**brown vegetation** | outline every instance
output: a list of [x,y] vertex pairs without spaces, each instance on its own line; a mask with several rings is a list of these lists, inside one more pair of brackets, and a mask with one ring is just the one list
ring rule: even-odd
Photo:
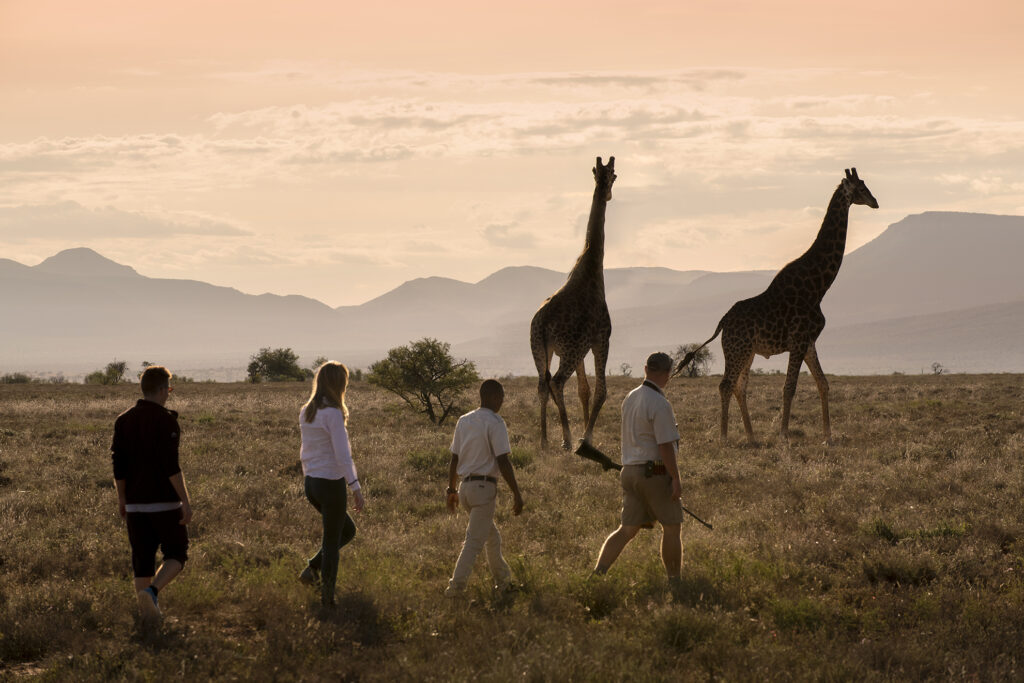
[[[183,425],[182,462],[194,501],[192,559],[181,578],[160,596],[167,619],[159,633],[146,635],[136,628],[125,531],[117,516],[108,452],[113,418],[136,400],[135,386],[0,385],[0,677],[44,672],[55,680],[188,678],[398,680],[905,679],[941,678],[1020,679],[1024,636],[1024,377],[943,375],[832,378],[835,445],[826,449],[819,441],[819,407],[813,382],[800,383],[789,447],[777,442],[782,376],[751,377],[752,418],[763,445],[746,447],[735,429],[729,447],[718,446],[718,378],[675,380],[669,387],[683,437],[681,463],[684,503],[715,525],[710,532],[692,521],[684,524],[684,590],[670,596],[657,555],[658,532],[643,532],[605,578],[587,578],[600,543],[616,523],[619,497],[615,476],[572,455],[536,452],[535,380],[507,381],[506,416],[527,510],[515,519],[503,486],[498,523],[521,590],[510,602],[491,598],[482,561],[471,589],[475,604],[453,605],[441,596],[464,533],[465,519],[446,514],[444,491],[450,428],[437,428],[382,390],[357,381],[349,392],[351,441],[368,498],[356,539],[342,554],[339,612],[320,613],[315,594],[295,580],[318,535],[317,516],[302,497],[297,420],[307,385],[195,384],[179,387],[171,399]],[[618,460],[618,405],[637,379],[614,377],[594,442]]]

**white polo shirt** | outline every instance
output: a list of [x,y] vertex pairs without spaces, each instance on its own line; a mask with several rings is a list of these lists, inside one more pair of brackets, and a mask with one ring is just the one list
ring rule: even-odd
[[457,474],[461,480],[470,475],[481,475],[497,477],[501,474],[496,459],[499,455],[509,454],[511,450],[506,426],[502,418],[496,413],[488,408],[481,407],[460,417],[457,423],[450,451],[458,457]]
[[630,392],[622,403],[622,465],[641,465],[649,461],[660,461],[659,444],[672,443],[674,452],[678,453],[678,443],[679,435],[672,406],[662,392],[651,383],[646,382]]

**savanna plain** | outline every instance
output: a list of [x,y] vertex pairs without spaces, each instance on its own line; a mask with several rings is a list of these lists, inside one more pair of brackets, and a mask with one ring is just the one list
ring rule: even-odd
[[[526,509],[514,518],[507,486],[501,485],[497,520],[520,591],[509,596],[493,596],[485,563],[480,557],[468,601],[453,603],[441,595],[464,536],[466,516],[446,512],[444,491],[453,422],[437,428],[389,394],[361,381],[349,387],[350,435],[367,498],[354,542],[342,551],[338,611],[321,612],[316,593],[296,580],[317,542],[319,518],[302,496],[297,414],[310,389],[308,384],[179,384],[170,399],[183,427],[181,460],[194,505],[191,558],[184,572],[160,597],[166,620],[155,632],[137,625],[126,532],[117,514],[108,453],[113,419],[137,399],[138,386],[0,385],[0,677],[58,680],[528,680],[1020,680],[1024,675],[1024,377],[1017,375],[951,375],[832,377],[833,445],[822,444],[818,393],[805,375],[798,390],[789,444],[777,438],[783,376],[752,376],[748,398],[760,444],[746,446],[734,403],[729,445],[718,442],[718,378],[675,379],[667,389],[680,425],[683,504],[715,525],[713,530],[685,521],[682,588],[670,592],[658,555],[660,530],[642,531],[605,578],[589,576],[600,544],[617,523],[620,499],[617,476],[556,447],[539,450],[534,378],[507,379],[504,409]],[[638,379],[613,376],[594,443],[619,460],[619,404]],[[575,436],[583,430],[573,387],[567,390]],[[466,393],[463,408],[475,407],[474,395]]]

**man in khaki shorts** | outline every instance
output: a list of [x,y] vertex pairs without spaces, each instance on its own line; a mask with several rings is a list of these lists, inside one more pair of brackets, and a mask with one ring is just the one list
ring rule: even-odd
[[661,555],[670,583],[678,582],[682,563],[680,484],[676,458],[679,436],[673,409],[662,391],[669,382],[672,366],[672,358],[661,351],[649,355],[646,363],[644,383],[628,394],[622,405],[622,464],[621,481],[623,492],[621,524],[603,543],[594,573],[605,574],[622,551],[642,527],[650,527],[655,520],[661,523],[663,530]]
[[505,479],[513,493],[513,515],[522,513],[523,502],[509,457],[511,449],[506,426],[502,418],[497,414],[503,404],[504,390],[498,381],[489,378],[480,385],[480,408],[459,417],[451,447],[447,504],[449,511],[454,511],[461,504],[469,511],[469,520],[465,540],[454,571],[445,592],[446,597],[458,598],[464,595],[474,563],[481,550],[486,549],[487,560],[498,591],[503,593],[512,589],[510,569],[502,554],[500,534],[494,522],[498,475]]

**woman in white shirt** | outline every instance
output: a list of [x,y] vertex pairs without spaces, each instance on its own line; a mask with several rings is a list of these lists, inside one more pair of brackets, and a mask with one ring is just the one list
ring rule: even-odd
[[346,425],[348,414],[345,397],[349,374],[345,364],[329,361],[320,366],[315,377],[310,398],[302,408],[300,415],[301,445],[300,457],[304,476],[306,497],[322,516],[323,533],[321,547],[300,575],[300,581],[309,585],[321,584],[321,605],[335,607],[335,589],[340,548],[352,540],[356,532],[355,524],[347,512],[347,487],[351,487],[354,500],[353,508],[357,512],[363,508],[364,502],[351,452]]

